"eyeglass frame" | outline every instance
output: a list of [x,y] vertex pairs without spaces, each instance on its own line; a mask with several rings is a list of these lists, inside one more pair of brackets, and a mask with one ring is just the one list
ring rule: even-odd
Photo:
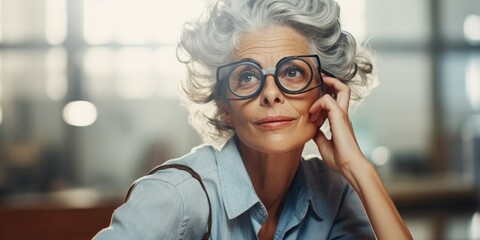
[[[310,55],[301,55],[287,56],[280,59],[274,67],[262,68],[259,63],[253,60],[248,59],[230,63],[217,67],[216,76],[217,84],[219,84],[216,89],[216,95],[219,99],[228,100],[242,100],[251,99],[257,97],[261,93],[263,89],[268,75],[272,75],[274,78],[276,86],[283,92],[289,94],[301,94],[312,90],[319,87],[323,84],[323,78],[321,72],[330,77],[336,78],[335,75],[328,71],[321,68],[321,64],[320,57],[316,54],[312,54]],[[307,88],[309,87],[313,79],[313,75],[306,86],[302,89],[293,91],[286,88],[281,84],[279,79],[277,75],[279,70],[278,66],[284,62],[291,59],[297,58],[301,60],[306,62],[311,72],[313,73],[312,67],[310,63],[300,58],[305,58],[307,57],[311,57],[316,59],[318,64],[317,69],[318,74],[319,78],[319,83],[315,86],[311,88]],[[261,81],[260,85],[256,91],[251,94],[244,96],[239,95],[233,91],[230,87],[225,87],[226,82],[229,86],[229,80],[230,76],[235,68],[242,64],[247,64],[252,65],[256,67],[260,70],[261,76]],[[232,71],[228,72],[228,78],[220,79],[220,70],[227,67],[231,67]],[[227,91],[227,90],[239,98],[231,98],[223,96],[219,92],[224,90]]]

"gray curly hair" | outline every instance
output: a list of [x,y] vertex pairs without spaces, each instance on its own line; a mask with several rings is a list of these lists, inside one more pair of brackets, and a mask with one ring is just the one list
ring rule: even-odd
[[364,98],[376,84],[376,80],[372,73],[373,65],[371,56],[364,48],[357,46],[355,39],[347,32],[342,30],[339,20],[340,10],[339,5],[333,0],[219,0],[206,11],[203,16],[196,20],[186,23],[183,29],[177,49],[178,60],[187,65],[187,78],[182,84],[183,102],[189,110],[189,122],[203,138],[204,142],[221,143],[233,134],[233,130],[223,121],[223,114],[219,107],[223,100],[217,99],[215,95],[216,79],[216,67],[231,62],[234,51],[242,34],[260,29],[269,25],[281,25],[288,26],[296,30],[310,41],[311,47],[314,54],[318,54],[322,63],[322,67],[332,73],[344,83],[349,85],[351,89],[351,100],[358,102]]

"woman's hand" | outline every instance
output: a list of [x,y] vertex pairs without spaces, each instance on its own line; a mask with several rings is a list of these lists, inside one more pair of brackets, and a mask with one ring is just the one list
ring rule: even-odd
[[350,88],[338,80],[334,78],[322,75],[327,92],[312,105],[310,109],[311,118],[310,120],[319,126],[324,122],[325,116],[329,121],[332,136],[329,140],[323,132],[319,129],[313,139],[318,147],[323,159],[327,165],[345,175],[346,167],[350,167],[359,161],[370,164],[365,158],[359,147],[355,137],[352,125],[349,119],[348,112],[350,97]]
[[352,125],[349,119],[348,112],[350,97],[350,88],[338,80],[327,76],[322,75],[327,92],[312,105],[310,109],[311,118],[310,120],[319,126],[324,122],[325,116],[329,121],[332,136],[329,140],[322,131],[319,129],[313,139],[317,145],[325,163],[332,168],[340,172],[355,190],[360,198],[376,235],[378,239],[412,239],[410,234],[395,206],[373,166],[364,156],[360,149],[355,137]]

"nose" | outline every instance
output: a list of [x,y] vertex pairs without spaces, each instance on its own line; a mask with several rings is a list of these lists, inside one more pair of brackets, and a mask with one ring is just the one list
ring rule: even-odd
[[284,102],[284,96],[282,92],[276,84],[275,81],[273,74],[269,74],[265,76],[265,84],[260,96],[261,98],[261,105],[264,106],[272,106],[273,104],[282,103]]

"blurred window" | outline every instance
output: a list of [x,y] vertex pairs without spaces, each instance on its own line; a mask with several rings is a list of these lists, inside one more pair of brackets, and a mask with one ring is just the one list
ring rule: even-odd
[[[0,153],[11,158],[9,162],[45,162],[56,175],[42,180],[48,182],[48,189],[53,189],[65,180],[76,185],[125,187],[154,163],[146,161],[154,154],[163,160],[184,154],[201,141],[188,125],[186,109],[180,106],[178,95],[178,83],[185,75],[185,68],[176,60],[175,47],[183,22],[199,15],[206,1],[192,0],[165,1],[161,0],[90,0],[78,1],[56,0],[0,0]],[[422,0],[389,1],[377,0],[339,0],[342,26],[356,36],[359,43],[373,49],[375,54],[380,85],[352,115],[355,129],[365,154],[380,165],[391,167],[395,173],[431,173],[451,165],[462,165],[462,143],[459,131],[466,120],[480,112],[479,74],[480,55],[480,0],[463,0],[462,4],[449,0],[434,1]],[[79,102],[88,107],[90,119],[82,121],[81,107],[66,108],[70,103]],[[0,177],[7,167],[3,156],[0,161]],[[21,146],[32,146],[26,155],[19,154]],[[7,185],[4,176],[0,181],[0,194]],[[33,149],[42,149],[44,153],[35,157]],[[443,145],[436,144],[440,138],[445,140]],[[435,153],[443,153],[443,161]]]

